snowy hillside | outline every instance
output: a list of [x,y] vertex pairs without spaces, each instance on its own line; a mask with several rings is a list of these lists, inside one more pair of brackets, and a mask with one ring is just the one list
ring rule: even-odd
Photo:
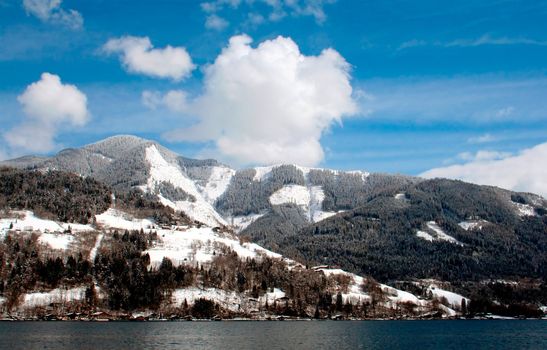
[[[169,228],[162,228],[150,219],[137,219],[120,210],[110,209],[96,217],[97,226],[87,225],[73,225],[38,218],[30,211],[13,212],[13,216],[0,220],[0,233],[3,237],[33,234],[38,237],[38,242],[53,251],[65,251],[69,248],[72,253],[85,250],[89,260],[93,261],[112,239],[113,230],[142,230],[155,237],[154,243],[141,253],[149,257],[150,269],[159,269],[167,258],[176,266],[207,266],[215,263],[215,259],[234,252],[241,261],[259,260],[266,258],[278,260],[284,264],[288,270],[303,271],[306,267],[294,261],[252,243],[241,241],[231,233],[203,226],[173,226]],[[286,303],[288,292],[279,285],[257,298],[249,297],[248,292],[241,292],[210,287],[202,287],[198,285],[174,289],[171,301],[175,306],[185,302],[191,305],[201,298],[213,301],[228,311],[240,313],[252,313],[272,305]],[[366,278],[340,270],[324,267],[318,267],[310,270],[312,274],[320,273],[333,281],[330,292],[334,294],[340,293],[343,303],[355,305],[369,304],[375,298],[362,289]],[[60,287],[49,290],[43,289],[25,292],[17,309],[27,313],[37,308],[42,308],[52,304],[84,303],[89,289],[85,285],[69,287]],[[422,314],[429,309],[430,303],[406,292],[381,284],[380,288],[385,297],[382,308],[395,309],[401,303],[413,303]],[[105,293],[95,281],[95,289],[99,298],[106,298]],[[453,309],[447,309],[446,315],[455,315]],[[441,289],[434,289],[435,295],[441,293]],[[454,298],[449,294],[445,293],[452,303]],[[348,279],[339,280],[338,276],[344,276]]]
[[[248,213],[242,215],[237,212],[239,197],[264,196],[271,206],[294,203],[300,207],[303,216],[309,223],[318,222],[333,215],[340,210],[325,210],[322,205],[326,197],[323,186],[311,180],[311,174],[324,173],[334,179],[343,175],[354,176],[359,180],[358,186],[362,186],[367,180],[369,173],[358,171],[344,172],[326,169],[301,167],[296,165],[277,165],[237,170],[232,169],[213,160],[197,160],[182,157],[160,145],[156,142],[129,135],[119,135],[76,149],[66,149],[49,158],[25,157],[4,162],[3,164],[20,168],[46,169],[56,169],[93,177],[117,189],[126,190],[136,187],[157,196],[163,204],[183,212],[193,219],[211,227],[230,226],[239,233],[259,218],[270,213],[272,208],[263,205],[251,206]],[[280,174],[287,167],[293,167],[304,181],[300,184],[289,183],[283,188],[272,185],[274,173]],[[260,189],[260,193],[248,192],[244,189],[234,188],[232,179],[248,171],[254,172],[251,181]],[[219,208],[219,202],[226,202],[225,194],[229,191],[235,203],[229,207]]]
[[224,173],[219,174],[218,170],[214,171],[212,175],[213,179],[205,188],[198,189],[195,183],[185,175],[180,166],[169,162],[162,156],[155,145],[146,148],[145,158],[149,165],[149,176],[146,185],[140,187],[146,192],[158,193],[158,186],[163,183],[168,183],[190,195],[193,199],[183,200],[170,200],[166,198],[160,193],[158,195],[163,204],[183,212],[190,217],[212,227],[223,225],[227,225],[226,221],[218,214],[210,202],[205,199],[204,195],[209,199],[215,199],[223,190],[229,181],[229,176]]

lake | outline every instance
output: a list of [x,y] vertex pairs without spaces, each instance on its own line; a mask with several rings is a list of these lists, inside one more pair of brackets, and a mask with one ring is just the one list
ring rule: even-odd
[[456,320],[449,321],[433,320],[429,321],[277,321],[175,322],[107,322],[103,323],[85,322],[0,322],[0,349],[207,349],[402,349],[547,349],[547,321],[535,320]]

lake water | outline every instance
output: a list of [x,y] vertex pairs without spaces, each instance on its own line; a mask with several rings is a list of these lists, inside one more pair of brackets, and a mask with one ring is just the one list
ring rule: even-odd
[[254,321],[206,322],[107,322],[103,323],[83,322],[0,322],[0,349],[212,349],[418,349],[547,349],[547,321],[535,320],[519,320],[461,321],[305,321],[261,322]]

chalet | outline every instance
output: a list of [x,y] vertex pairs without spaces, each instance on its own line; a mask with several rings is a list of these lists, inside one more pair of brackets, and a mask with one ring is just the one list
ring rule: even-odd
[[100,311],[93,313],[89,316],[91,316],[91,320],[96,321],[108,321],[113,317],[108,313],[103,311]]

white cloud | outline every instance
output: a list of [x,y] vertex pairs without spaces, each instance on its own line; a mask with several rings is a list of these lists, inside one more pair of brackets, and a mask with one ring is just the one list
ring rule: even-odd
[[265,22],[265,17],[258,13],[249,13],[247,17],[247,23],[253,26],[257,26]]
[[221,31],[228,27],[229,23],[229,22],[215,14],[214,14],[207,16],[205,26],[207,29],[211,29]]
[[23,5],[27,13],[36,17],[43,21],[66,26],[73,29],[81,29],[83,26],[83,17],[79,12],[71,9],[67,10],[61,8],[62,0],[23,0]]
[[531,192],[539,194],[547,199],[547,143],[543,143],[531,148],[523,150],[518,155],[509,155],[497,154],[494,158],[486,153],[481,156],[477,156],[469,162],[462,165],[454,165],[430,170],[419,175],[428,178],[433,178],[440,177],[456,179],[483,185],[493,185],[511,190]]
[[332,49],[327,49],[317,56],[306,56],[301,53],[296,43],[289,38],[281,37],[263,42],[254,49],[251,45],[251,38],[245,35],[231,37],[229,44],[209,67],[205,68],[204,93],[190,102],[187,113],[199,117],[199,123],[190,128],[169,132],[164,136],[173,141],[214,141],[218,151],[228,160],[242,164],[267,164],[290,162],[305,165],[315,165],[322,161],[324,153],[320,143],[321,136],[334,122],[341,122],[341,117],[357,113],[357,108],[352,96],[349,71],[350,66],[339,53]]
[[515,112],[515,108],[511,106],[503,108],[502,108],[498,110],[495,112],[495,116],[499,118],[503,118],[511,116]]
[[484,150],[480,150],[475,153],[467,152],[463,152],[458,154],[458,159],[465,161],[479,161],[498,160],[506,158],[512,155],[512,154],[508,152],[504,152]]
[[526,45],[545,46],[547,45],[547,41],[543,41],[522,37],[493,37],[489,34],[485,34],[478,38],[474,39],[458,39],[444,44],[444,46],[449,47],[474,47],[486,45]]
[[152,91],[146,90],[142,92],[141,99],[145,106],[151,109],[156,109],[160,107],[165,107],[172,111],[184,113],[188,110],[188,106],[187,95],[185,91],[179,90],[172,90],[164,95],[157,91]]
[[286,5],[292,10],[294,15],[301,16],[313,16],[317,23],[323,23],[326,19],[326,15],[323,8],[325,4],[331,4],[335,2],[335,0],[307,0],[303,1],[293,0],[288,0],[290,1],[285,1]]
[[430,41],[414,39],[404,42],[398,47],[398,50],[402,50],[411,48],[427,46],[433,46],[450,48],[453,47],[460,47],[464,48],[469,47],[476,47],[488,45],[493,46],[521,45],[538,46],[547,46],[547,40],[539,40],[522,37],[494,37],[489,34],[485,34],[477,38],[469,39],[456,39],[448,42],[438,41]]
[[[306,16],[313,17],[318,24],[322,24],[327,18],[324,8],[325,5],[335,3],[337,0],[249,0],[245,1],[237,0],[215,0],[201,3],[201,7],[204,12],[208,14],[206,24],[206,28],[211,29],[223,29],[227,26],[223,22],[223,18],[219,18],[221,21],[211,15],[217,14],[227,8],[236,9],[245,6],[248,11],[246,20],[242,25],[252,25],[256,26],[264,22],[266,18],[272,22],[276,22],[290,15],[294,17],[302,17]],[[265,12],[267,13],[259,13],[259,11]]]
[[90,114],[87,108],[87,97],[76,86],[62,83],[59,76],[48,73],[43,73],[40,80],[28,86],[24,92],[18,96],[18,100],[22,107],[26,117],[20,124],[4,134],[4,138],[12,149],[36,152],[46,152],[52,150],[55,146],[54,138],[60,126],[82,126],[86,124]]
[[142,74],[158,78],[168,78],[175,81],[179,81],[189,76],[195,67],[190,56],[184,47],[177,47],[167,46],[161,49],[155,49],[148,37],[125,36],[123,37],[109,40],[103,47],[103,51],[109,54],[119,54],[124,67],[128,72]]
[[487,143],[492,142],[497,140],[497,138],[488,133],[484,134],[479,136],[473,137],[468,138],[467,142],[472,144],[476,144]]

